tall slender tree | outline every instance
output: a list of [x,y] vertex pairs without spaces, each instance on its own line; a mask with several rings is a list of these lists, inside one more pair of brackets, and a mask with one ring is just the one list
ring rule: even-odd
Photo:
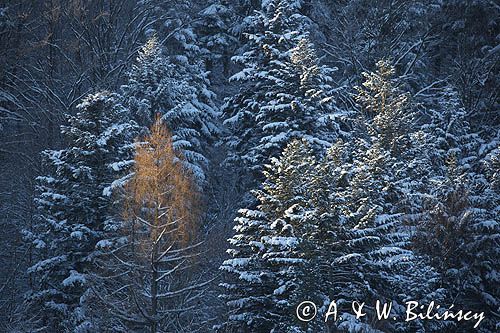
[[[197,283],[194,279],[193,268],[199,243],[195,243],[199,220],[197,195],[191,173],[182,167],[182,156],[174,150],[172,137],[159,117],[152,126],[149,134],[142,143],[137,143],[133,176],[126,187],[125,211],[116,232],[110,238],[100,241],[97,246],[101,253],[99,263],[102,270],[99,275],[94,276],[96,287],[93,297],[98,305],[95,309],[96,316],[100,318],[100,329],[117,331],[146,330],[153,333],[158,332],[174,331],[188,327],[193,319],[192,313],[182,311],[193,308],[202,292],[202,286],[209,282]],[[101,305],[111,310],[112,317],[99,313]]]

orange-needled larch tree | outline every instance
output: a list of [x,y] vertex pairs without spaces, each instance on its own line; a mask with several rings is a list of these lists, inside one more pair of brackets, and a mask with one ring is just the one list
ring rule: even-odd
[[197,237],[199,214],[199,197],[189,171],[182,165],[183,157],[174,150],[170,133],[158,116],[150,130],[150,134],[136,144],[136,150],[134,172],[126,187],[123,220],[116,239],[100,242],[103,252],[102,269],[108,273],[100,279],[106,287],[96,291],[96,299],[110,305],[114,312],[113,320],[103,320],[102,325],[128,330],[140,329],[152,332],[175,332],[180,327],[185,327],[192,319],[185,316],[186,312],[203,292],[203,286],[208,283],[197,283],[195,274],[199,243]]

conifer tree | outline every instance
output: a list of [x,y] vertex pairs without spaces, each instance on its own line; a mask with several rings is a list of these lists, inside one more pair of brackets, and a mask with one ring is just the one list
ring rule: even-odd
[[485,332],[493,332],[495,325],[491,318],[495,316],[495,309],[498,305],[498,293],[494,287],[498,282],[496,275],[497,269],[499,224],[494,214],[496,206],[491,197],[491,188],[487,185],[478,187],[474,178],[459,165],[457,155],[450,155],[447,161],[447,172],[445,176],[433,179],[433,187],[425,206],[427,214],[423,215],[422,223],[419,227],[416,241],[418,250],[428,255],[432,264],[441,274],[441,283],[446,287],[449,298],[445,301],[450,305],[466,307],[479,312],[485,311],[485,320],[481,324],[481,330]]
[[264,173],[266,179],[259,197],[261,208],[269,218],[270,235],[262,237],[265,251],[262,257],[267,264],[273,276],[273,293],[270,297],[275,305],[275,310],[280,317],[275,320],[275,330],[286,332],[303,332],[304,325],[293,316],[294,307],[306,297],[313,297],[316,290],[307,283],[306,269],[310,266],[309,259],[313,259],[314,247],[318,245],[313,242],[312,238],[317,226],[311,224],[316,221],[309,217],[312,208],[309,195],[310,185],[310,180],[315,170],[316,164],[315,156],[307,141],[303,140],[292,140],[284,149],[279,158],[272,158],[270,165],[266,166]]
[[[389,323],[376,324],[356,319],[349,313],[351,302],[362,298],[368,302],[378,300],[394,300],[398,305],[411,298],[430,299],[442,296],[434,291],[432,283],[437,276],[421,259],[405,248],[408,237],[399,227],[398,214],[393,213],[383,194],[384,188],[391,182],[382,173],[387,167],[383,154],[375,151],[362,160],[355,158],[351,163],[348,159],[348,146],[340,142],[330,149],[326,157],[318,163],[307,142],[293,141],[284,150],[279,159],[274,158],[265,171],[266,179],[261,190],[255,192],[258,200],[257,211],[245,215],[259,218],[238,220],[236,229],[241,231],[230,240],[234,247],[247,251],[230,250],[231,257],[221,268],[228,272],[224,286],[226,290],[225,298],[230,300],[228,304],[234,314],[227,323],[231,323],[235,327],[249,323],[263,323],[265,317],[266,327],[251,327],[266,332],[272,329],[281,332],[313,332],[324,330],[328,326],[332,329],[349,332],[361,328],[369,330],[405,329],[401,325]],[[343,321],[326,324],[320,319],[305,324],[290,314],[300,302],[307,299],[313,300],[319,309],[318,318],[325,314],[331,301],[337,300]],[[259,277],[256,283],[242,293],[243,277]],[[402,307],[396,306],[393,313],[401,315]],[[416,322],[409,330],[421,327]],[[261,300],[258,305],[247,300]],[[246,227],[252,222],[253,228]]]
[[46,150],[43,154],[48,174],[38,177],[38,195],[36,199],[38,214],[34,228],[26,231],[27,240],[31,242],[35,249],[35,263],[27,270],[34,284],[27,296],[29,307],[29,319],[33,324],[34,329],[46,332],[92,332],[92,326],[85,309],[90,286],[88,277],[95,268],[95,244],[106,235],[108,226],[113,224],[114,200],[111,194],[125,183],[131,163],[134,137],[137,132],[137,126],[129,117],[128,110],[123,107],[118,96],[107,92],[88,95],[77,107],[77,115],[69,117],[69,124],[61,127],[61,131],[68,141],[68,147],[61,150]]
[[216,0],[200,12],[201,20],[195,23],[195,28],[201,44],[204,50],[204,58],[206,59],[207,67],[211,72],[212,80],[216,79],[215,72],[226,74],[229,72],[230,58],[239,42],[233,34],[233,24],[236,14],[232,5],[224,1]]
[[[366,131],[368,135],[361,137],[355,145],[356,149],[353,153],[355,159],[353,164],[355,175],[353,180],[360,184],[353,184],[354,191],[359,191],[362,197],[372,197],[379,213],[392,215],[401,222],[406,212],[411,209],[411,204],[405,199],[415,191],[416,184],[413,179],[419,171],[408,168],[420,165],[414,160],[421,158],[417,154],[412,135],[414,131],[411,125],[414,114],[409,104],[409,96],[398,88],[398,79],[394,78],[395,70],[394,66],[387,60],[382,60],[377,63],[377,70],[372,73],[363,73],[365,80],[361,87],[356,87],[357,93],[355,98],[361,109],[360,119],[366,122]],[[359,206],[359,212],[366,208],[365,213],[375,217],[377,213],[363,204]],[[373,180],[376,184],[368,185]],[[352,199],[356,196],[353,192]],[[369,205],[368,201],[362,201]]]
[[269,282],[270,278],[265,269],[265,264],[261,257],[264,249],[261,238],[270,234],[270,228],[266,220],[266,216],[257,206],[254,209],[241,209],[238,216],[235,220],[235,235],[229,239],[230,248],[227,252],[231,258],[224,261],[220,268],[226,274],[221,285],[223,291],[220,297],[226,304],[228,308],[228,314],[223,323],[214,327],[219,332],[244,332],[248,331],[269,332],[273,329],[273,321],[274,317],[272,299],[268,296],[273,292]]
[[[391,178],[391,163],[387,153],[380,149],[364,147],[360,141],[359,146],[347,145],[340,142],[331,148],[320,164],[315,181],[317,189],[326,194],[328,199],[321,198],[316,209],[319,215],[321,253],[329,253],[321,262],[322,269],[315,269],[316,276],[326,281],[323,293],[327,300],[336,300],[341,321],[327,323],[331,330],[342,332],[350,332],[358,330],[375,331],[405,331],[410,332],[425,329],[426,323],[419,322],[409,323],[372,322],[352,316],[351,303],[360,299],[375,305],[376,300],[393,301],[392,313],[397,316],[404,315],[403,303],[408,300],[416,299],[428,301],[442,299],[443,295],[442,291],[436,288],[437,275],[422,258],[408,249],[409,237],[408,231],[402,226],[401,215],[393,200],[400,195]],[[373,308],[367,307],[368,315],[375,315]]]
[[419,117],[409,95],[401,89],[403,82],[397,77],[394,66],[387,60],[379,60],[376,71],[371,73],[362,73],[365,79],[360,88],[356,86],[357,94],[354,99],[360,104],[360,122],[366,124],[366,128],[361,130],[360,137],[367,142],[362,144],[366,147],[359,146],[362,150],[370,148],[376,154],[376,150],[383,154],[390,169],[382,172],[388,172],[388,177],[392,179],[388,184],[396,191],[391,200],[398,206],[397,210],[401,214],[401,219],[407,222],[417,220],[419,211],[421,211],[423,197],[425,196],[428,180],[433,175],[432,166],[434,149],[427,148],[427,142],[433,142],[423,128],[419,129],[414,125]]
[[[352,177],[346,195],[345,212],[347,221],[341,226],[344,232],[337,235],[345,245],[344,252],[333,260],[333,265],[346,267],[352,279],[343,289],[342,294],[347,304],[340,304],[344,310],[351,300],[362,299],[368,302],[374,302],[378,299],[396,299],[396,294],[388,291],[401,290],[403,281],[391,281],[391,277],[398,275],[398,266],[403,266],[406,257],[410,255],[403,247],[407,235],[400,233],[399,225],[401,214],[394,210],[393,202],[397,194],[394,185],[390,167],[391,163],[387,152],[377,147],[365,148],[360,144],[357,155],[353,163]],[[354,319],[347,313],[342,315],[347,321],[339,324],[340,329],[350,330],[357,325],[365,326],[367,330],[371,325]],[[359,154],[363,149],[367,149],[366,153]],[[381,274],[382,270],[389,274]],[[358,273],[354,273],[354,266]]]
[[334,107],[331,99],[327,97],[332,81],[331,77],[332,69],[319,65],[319,61],[305,33],[309,20],[300,13],[300,2],[273,1],[265,2],[262,10],[253,18],[256,25],[256,32],[247,34],[248,48],[242,54],[232,57],[235,62],[242,65],[243,69],[229,79],[240,83],[240,92],[227,100],[224,109],[225,119],[224,123],[229,129],[229,136],[224,140],[231,150],[226,162],[250,168],[259,179],[262,166],[272,157],[277,157],[288,142],[294,138],[306,138],[315,149],[322,149],[328,146],[329,141],[338,134],[338,129],[333,119]]
[[[323,283],[327,281],[318,275],[312,275],[326,254],[321,252],[324,248],[320,242],[320,235],[323,231],[314,217],[311,195],[310,181],[316,169],[316,162],[313,152],[306,141],[295,140],[286,146],[280,158],[273,158],[265,171],[265,180],[262,190],[253,191],[258,203],[255,210],[243,210],[236,220],[237,234],[229,241],[233,248],[228,251],[232,258],[225,261],[221,268],[228,273],[223,286],[226,290],[223,296],[231,310],[229,318],[221,327],[242,327],[263,332],[305,332],[308,328],[293,316],[294,308],[307,296],[324,302],[323,296],[317,287],[322,286],[321,291],[327,288]],[[322,323],[316,323],[309,328],[322,327]]]
[[[497,215],[498,197],[495,187],[494,172],[494,159],[482,164],[478,154],[483,146],[480,137],[471,131],[465,111],[457,97],[457,93],[449,87],[445,87],[437,97],[440,107],[431,110],[431,123],[422,129],[428,136],[427,148],[432,158],[432,172],[419,218],[421,222],[416,239],[416,249],[426,254],[440,273],[449,293],[448,303],[471,307],[477,311],[494,314],[498,305],[498,294],[492,286],[498,283],[496,276],[498,269],[498,244],[499,227]],[[494,332],[494,323],[488,319],[480,325],[485,332]]]
[[361,106],[365,116],[372,121],[368,126],[369,134],[376,137],[382,147],[390,152],[394,157],[398,156],[407,149],[409,144],[408,136],[411,130],[409,126],[412,116],[412,114],[408,108],[409,98],[408,94],[402,93],[397,86],[397,82],[393,77],[395,73],[395,68],[388,60],[381,60],[377,62],[377,68],[375,72],[367,73],[362,73],[365,79],[361,87],[357,87],[357,94],[355,99]]
[[[205,180],[205,173],[208,161],[205,155],[207,143],[214,139],[219,132],[216,120],[218,113],[214,101],[214,95],[207,87],[209,83],[203,72],[196,71],[193,66],[188,66],[187,59],[180,57],[174,62],[163,53],[157,37],[153,35],[140,51],[136,63],[129,72],[128,82],[122,88],[127,103],[139,123],[144,126],[151,125],[156,114],[161,114],[162,118],[172,133],[174,148],[184,154],[186,166],[192,171],[198,184],[202,185]],[[184,64],[187,66],[181,66],[176,63]]]
[[[411,140],[412,129],[409,125],[413,115],[408,106],[408,96],[399,91],[393,78],[394,68],[388,61],[378,61],[376,73],[364,74],[365,80],[356,97],[367,125],[367,134],[353,142],[352,161],[347,171],[348,175],[347,186],[342,192],[335,194],[336,190],[332,189],[333,195],[343,197],[341,227],[344,231],[337,234],[338,241],[345,245],[339,256],[334,259],[333,264],[345,267],[347,276],[351,276],[351,281],[347,283],[341,291],[342,299],[348,301],[355,298],[377,300],[390,299],[401,304],[404,300],[431,294],[437,294],[432,282],[437,276],[423,259],[410,251],[410,229],[403,223],[411,206],[403,204],[409,202],[408,198],[415,190],[415,184],[411,182],[412,172],[408,167],[419,164],[413,160],[420,157],[415,155]],[[357,320],[347,313],[343,317],[348,318],[345,322],[337,324],[339,329],[349,331],[358,325],[370,329],[395,330],[398,323],[370,323]],[[403,308],[393,308],[396,314]]]

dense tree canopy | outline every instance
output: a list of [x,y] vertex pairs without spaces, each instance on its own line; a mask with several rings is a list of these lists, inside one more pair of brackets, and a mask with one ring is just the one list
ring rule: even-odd
[[[499,6],[491,0],[380,0],[376,1],[284,0],[199,0],[179,1],[145,0],[35,1],[13,0],[0,2],[0,267],[0,332],[223,332],[227,333],[372,332],[497,332],[500,324],[499,277],[500,223]],[[456,318],[404,321],[406,303],[439,304],[441,312],[450,308],[484,314],[480,323]],[[295,307],[303,301],[315,302],[318,314],[312,321],[300,321]],[[391,319],[376,320],[375,300],[392,301]],[[352,301],[365,301],[366,316],[358,318],[352,312]],[[323,320],[334,300],[341,320]]]

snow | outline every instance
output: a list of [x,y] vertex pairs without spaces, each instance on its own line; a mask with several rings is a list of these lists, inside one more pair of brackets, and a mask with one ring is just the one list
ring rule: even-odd
[[246,272],[240,272],[239,276],[240,278],[241,279],[247,282],[258,283],[262,282],[261,281],[259,274],[254,274]]
[[73,238],[80,240],[82,240],[84,237],[83,233],[80,231],[74,231],[69,235]]
[[251,260],[251,258],[236,258],[232,259],[224,260],[223,265],[229,265],[237,267],[240,266],[244,266],[248,264]]
[[225,6],[217,4],[211,4],[211,5],[204,9],[201,13],[203,15],[209,15],[224,14],[227,12],[227,8]]
[[499,227],[499,222],[494,220],[485,220],[474,224],[474,228],[480,229],[484,228],[494,230]]
[[97,146],[105,146],[109,143],[108,142],[112,137],[120,134],[130,127],[130,125],[125,123],[123,124],[113,124],[108,128],[105,131],[96,141]]
[[288,123],[286,122],[271,122],[273,123],[269,123],[264,126],[263,125],[263,130],[274,130],[284,128],[288,128]]
[[111,248],[113,244],[114,243],[109,240],[101,240],[96,244],[96,248],[101,249]]
[[287,285],[283,285],[278,288],[274,290],[273,294],[276,295],[280,295],[285,293],[287,289],[286,286]]
[[290,248],[294,247],[298,245],[298,241],[296,237],[283,237],[278,236],[274,237],[265,237],[265,242],[271,245],[280,247],[281,248]]
[[42,240],[38,239],[36,239],[33,243],[37,249],[42,249],[46,247],[46,243]]
[[254,71],[254,69],[252,68],[246,68],[235,74],[229,78],[229,81],[241,81],[246,79],[250,77],[250,76]]
[[34,265],[28,268],[28,273],[31,273],[38,272],[49,269],[58,265],[66,261],[67,261],[68,257],[65,255],[62,255],[50,258],[40,261]]
[[128,160],[130,161],[119,161],[111,163],[109,166],[113,171],[121,171],[128,168],[133,165],[134,161],[132,160]]
[[131,173],[121,178],[117,179],[112,182],[110,186],[106,186],[103,190],[102,194],[106,197],[110,197],[113,193],[114,190],[124,188],[128,181],[133,177],[134,173]]
[[66,287],[73,287],[77,285],[85,285],[86,281],[86,279],[84,275],[79,273],[78,272],[74,270],[70,270],[70,274],[67,278],[62,281],[62,285]]

